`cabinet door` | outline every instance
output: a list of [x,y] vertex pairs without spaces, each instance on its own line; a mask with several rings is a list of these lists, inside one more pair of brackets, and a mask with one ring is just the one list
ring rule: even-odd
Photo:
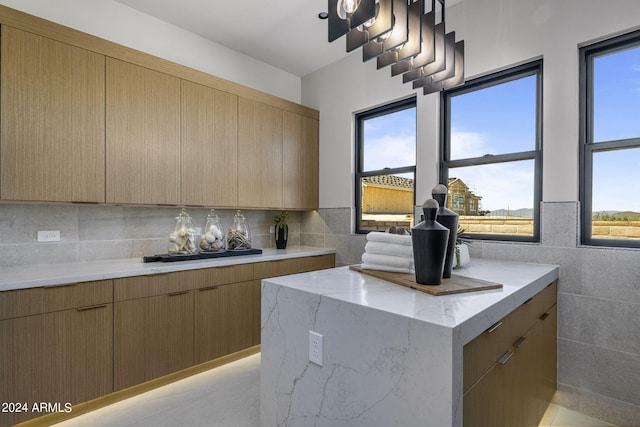
[[29,413],[0,414],[0,426],[6,426],[44,414],[31,412],[31,405],[38,402],[61,403],[63,411],[65,403],[75,404],[87,401],[112,392],[113,318],[113,304],[103,304],[95,306],[11,319],[0,321],[0,379],[0,402],[27,402],[29,406]]
[[111,58],[107,58],[106,66],[106,203],[156,204],[180,204],[180,79],[171,76]]
[[0,197],[5,200],[105,202],[105,123],[104,118],[105,89],[105,56],[6,26],[2,26],[1,45],[1,111],[0,164],[1,178]]
[[118,302],[114,304],[114,390],[118,390],[137,384],[192,366],[194,354],[194,319],[193,315],[194,303],[193,291],[185,291],[169,294]]
[[202,363],[250,347],[254,344],[254,301],[255,281],[241,283],[204,287],[197,291],[196,304],[196,363]]
[[282,208],[282,175],[283,161],[282,138],[282,110],[275,107],[239,97],[238,164],[238,202],[240,207],[269,208]]
[[237,96],[182,80],[182,204],[224,207],[234,207],[238,206],[237,159],[238,100]]
[[504,399],[505,382],[506,382],[505,370],[503,366],[498,364],[494,364],[481,380],[474,384],[463,396],[463,427],[500,427],[505,426]]
[[290,209],[318,209],[319,167],[319,148],[318,144],[319,134],[318,121],[295,113],[283,111],[283,207]]

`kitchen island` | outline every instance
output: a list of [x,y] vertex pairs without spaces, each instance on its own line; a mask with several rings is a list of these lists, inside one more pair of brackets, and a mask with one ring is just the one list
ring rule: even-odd
[[[548,286],[558,279],[558,266],[475,259],[457,274],[502,284],[501,289],[440,296],[432,296],[353,271],[346,267],[263,280],[261,315],[261,426],[404,426],[459,427],[463,425],[463,359],[466,355],[465,346],[510,314],[523,312],[520,308],[549,287],[555,304],[555,287]],[[322,349],[310,349],[310,330],[321,335]],[[322,367],[310,361],[310,351],[322,356]],[[555,365],[552,383],[555,389]]]

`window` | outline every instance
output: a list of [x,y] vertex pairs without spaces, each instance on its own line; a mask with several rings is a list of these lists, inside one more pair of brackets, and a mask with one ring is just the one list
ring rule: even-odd
[[539,241],[539,208],[541,197],[541,152],[542,60],[466,82],[463,86],[442,93],[442,137],[440,179],[447,184],[449,192],[448,207],[460,215],[460,226],[468,237],[483,239],[527,241]]
[[581,113],[580,164],[581,237],[583,245],[640,247],[640,119],[640,32],[635,32],[592,45],[580,49],[580,71],[581,75],[580,102]]
[[415,198],[416,130],[416,102],[414,97],[370,110],[356,115],[356,186],[355,190],[356,200],[356,233],[367,233],[374,230],[385,230],[393,226],[409,228],[413,226]]

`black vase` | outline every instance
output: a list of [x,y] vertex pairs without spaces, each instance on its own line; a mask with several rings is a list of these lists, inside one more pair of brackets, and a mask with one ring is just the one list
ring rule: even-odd
[[443,274],[443,278],[449,278],[451,277],[455,256],[455,248],[459,219],[459,215],[455,212],[447,208],[447,186],[440,184],[433,188],[432,193],[433,198],[438,202],[439,206],[437,213],[437,222],[449,229],[450,233],[449,234],[448,243]]
[[289,225],[285,224],[281,226],[280,227],[276,226],[275,231],[275,236],[276,248],[279,249],[286,249],[288,237],[288,226]]
[[442,225],[436,221],[437,211],[439,206],[437,201],[433,199],[429,199],[423,204],[424,220],[412,228],[412,240],[416,283],[424,285],[441,285],[449,235],[449,229]]

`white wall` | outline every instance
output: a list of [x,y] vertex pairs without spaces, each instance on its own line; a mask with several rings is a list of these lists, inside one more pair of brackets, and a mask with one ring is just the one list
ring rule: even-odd
[[[640,25],[640,2],[636,0],[564,0],[560,1],[528,0],[465,0],[447,9],[447,31],[455,30],[457,40],[465,39],[465,62],[467,79],[538,58],[544,58],[543,103],[543,201],[577,201],[578,194],[578,46],[635,28]],[[377,71],[374,61],[363,63],[358,50],[348,57],[302,79],[302,103],[321,111],[320,139],[321,155],[320,206],[325,208],[348,207],[353,204],[353,113],[409,95],[414,92],[408,85],[403,85],[399,75],[391,79],[389,67]],[[437,183],[438,95],[423,95],[418,90],[418,140],[416,200],[418,204],[429,196],[431,188]]]
[[298,103],[301,99],[301,82],[299,77],[244,55],[121,4],[111,0],[0,0],[0,4],[31,14],[125,46],[151,54],[255,89]]

